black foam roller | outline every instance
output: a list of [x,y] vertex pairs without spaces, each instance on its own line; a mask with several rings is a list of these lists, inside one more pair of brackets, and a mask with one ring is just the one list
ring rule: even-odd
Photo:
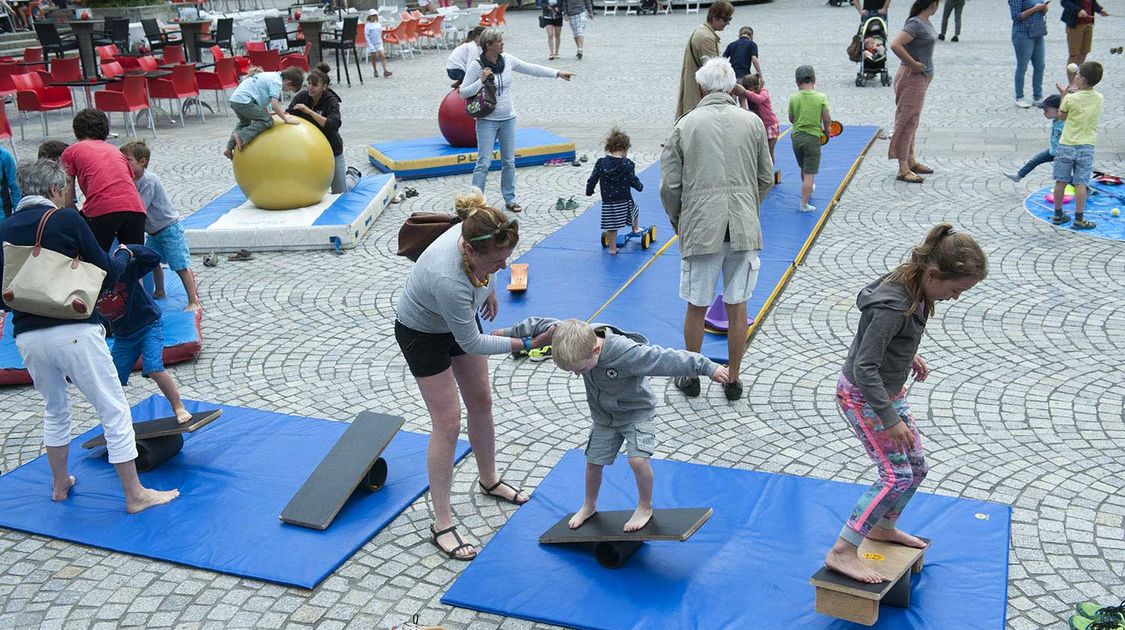
[[137,441],[138,454],[135,463],[138,472],[149,472],[179,452],[183,446],[183,438],[181,433],[172,435],[145,439]]
[[621,567],[625,562],[643,543],[643,541],[615,541],[611,542],[598,542],[594,550],[595,556],[599,564],[606,568],[615,569]]

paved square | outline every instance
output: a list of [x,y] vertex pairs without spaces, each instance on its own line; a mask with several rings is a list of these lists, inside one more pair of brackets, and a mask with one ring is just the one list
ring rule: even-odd
[[[1125,461],[1117,449],[1125,447],[1125,245],[1052,228],[1027,216],[1020,204],[1028,191],[1048,183],[1050,170],[1041,169],[1017,186],[1000,176],[1046,146],[1049,127],[1039,111],[1013,108],[1011,76],[1014,65],[1005,2],[967,2],[962,42],[937,45],[936,72],[918,134],[919,157],[938,171],[919,187],[896,182],[884,140],[876,143],[818,240],[747,350],[742,376],[748,395],[729,405],[716,387],[689,403],[662,378],[658,457],[850,481],[869,481],[873,473],[834,407],[834,380],[855,326],[854,295],[863,283],[896,264],[932,224],[945,219],[976,235],[991,257],[991,276],[959,302],[942,304],[921,349],[935,373],[910,391],[933,467],[922,490],[1014,504],[1007,625],[1012,629],[1060,627],[1075,601],[1118,602],[1125,586]],[[205,307],[203,356],[171,369],[186,397],[343,420],[364,409],[404,414],[407,430],[428,431],[428,417],[391,334],[394,304],[410,262],[394,256],[397,228],[410,211],[447,211],[454,192],[470,185],[468,175],[412,183],[421,195],[389,208],[355,250],[340,258],[327,252],[257,254],[253,260],[204,268],[201,251],[193,258]],[[454,628],[529,628],[535,624],[441,606],[438,599],[464,565],[444,560],[425,539],[430,513],[423,497],[312,593],[0,530],[0,628],[231,627],[390,627],[419,612],[423,622]],[[653,163],[672,122],[683,46],[701,16],[679,11],[672,16],[597,16],[589,30],[585,59],[577,61],[565,30],[559,67],[579,73],[573,83],[521,77],[515,87],[520,126],[540,126],[575,140],[581,155],[600,156],[600,140],[615,122],[630,132],[639,169]],[[796,65],[813,63],[836,118],[846,124],[891,125],[894,92],[881,87],[856,88],[844,50],[857,26],[853,10],[827,7],[821,0],[778,0],[770,4],[739,7],[722,45],[744,24],[754,25],[776,111],[784,111]],[[497,357],[492,363],[499,460],[509,480],[533,488],[563,453],[583,442],[588,422],[581,383],[546,363],[518,365]],[[367,171],[367,143],[436,134],[436,107],[447,90],[443,52],[428,51],[413,60],[391,60],[394,77],[341,88],[348,162]],[[234,118],[217,116],[179,128],[163,125],[154,146],[153,165],[185,215],[234,183],[227,162],[218,153]],[[590,169],[565,166],[519,169],[522,251],[589,206],[581,191]],[[1096,163],[1106,171],[1125,171],[1125,57],[1107,54],[1125,40],[1124,20],[1108,17],[1097,22],[1093,56],[1106,66]],[[6,471],[41,455],[41,400],[29,386],[0,393],[0,465]],[[453,506],[462,530],[484,545],[513,509],[479,497],[471,456],[455,472]],[[545,37],[529,11],[509,14],[507,52],[545,64]],[[1048,83],[1064,79],[1065,38],[1056,7],[1048,18]],[[135,378],[127,395],[133,402],[157,391],[151,383]],[[76,407],[77,431],[94,426],[93,412],[84,402]],[[575,195],[584,203],[577,211],[555,211],[554,200]],[[31,123],[20,156],[34,155],[39,126]],[[892,31],[901,25],[910,2],[898,0],[892,8]],[[489,197],[498,202],[498,174],[489,176]],[[52,129],[69,127],[56,116]]]

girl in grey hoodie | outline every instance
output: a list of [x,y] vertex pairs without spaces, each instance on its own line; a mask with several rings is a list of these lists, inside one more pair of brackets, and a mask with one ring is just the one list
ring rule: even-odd
[[830,568],[862,582],[877,583],[888,579],[860,559],[857,550],[864,538],[923,548],[927,543],[896,528],[897,519],[928,471],[921,441],[908,405],[904,385],[912,371],[916,381],[924,381],[930,371],[917,351],[925,326],[936,302],[957,298],[987,276],[986,256],[970,235],[955,232],[950,224],[940,224],[931,229],[922,244],[913,248],[909,260],[890,273],[866,286],[856,299],[861,319],[838,381],[837,398],[841,412],[875,464],[880,477],[859,500],[824,563]]

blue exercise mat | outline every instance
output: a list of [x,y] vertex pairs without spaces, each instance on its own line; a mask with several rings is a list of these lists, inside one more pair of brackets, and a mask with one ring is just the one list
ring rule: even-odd
[[[383,453],[390,471],[385,486],[376,493],[357,492],[325,532],[281,523],[278,515],[348,426],[344,423],[197,401],[184,401],[189,411],[221,408],[224,415],[195,433],[184,434],[184,449],[155,470],[140,476],[146,486],[157,489],[179,488],[181,496],[169,504],[132,515],[125,513],[123,494],[115,472],[104,456],[104,448],[85,450],[78,445],[101,432],[100,425],[72,441],[69,467],[77,482],[66,502],[50,501],[51,476],[45,454],[0,478],[0,526],[168,562],[312,589],[427,490],[426,455],[428,436],[400,431]],[[171,408],[163,397],[153,396],[132,407],[135,421],[170,416]],[[470,451],[467,442],[459,441],[455,459],[460,460]]]
[[[1107,239],[1121,241],[1125,240],[1125,210],[1125,185],[1100,184],[1092,181],[1089,189],[1084,213],[1087,220],[1095,222],[1097,227],[1089,230],[1073,230],[1071,221],[1056,228]],[[1046,201],[1045,196],[1054,191],[1052,186],[1034,192],[1025,199],[1024,204],[1026,211],[1037,219],[1052,225],[1051,220],[1054,214],[1053,204]],[[1073,218],[1075,205],[1072,201],[1064,201],[1063,210]],[[1112,209],[1118,209],[1118,216],[1113,216]]]
[[[567,627],[594,629],[764,628],[839,629],[862,627],[814,612],[814,587],[808,584],[865,486],[791,476],[652,459],[655,507],[713,507],[714,515],[686,542],[646,542],[619,570],[601,568],[588,547],[537,544],[539,535],[582,504],[585,461],[581,451],[569,451],[539,485],[531,501],[515,512],[442,598],[442,603]],[[917,493],[900,520],[904,529],[934,539],[922,572],[915,577],[909,609],[882,606],[877,628],[902,630],[1003,629],[1005,625],[1010,507],[1002,504]],[[632,509],[637,495],[632,472],[623,459],[606,470],[598,506],[604,510]]]
[[[164,277],[166,298],[157,300],[162,312],[162,323],[164,330],[164,342],[163,363],[170,365],[197,357],[202,348],[201,323],[202,311],[190,312],[182,310],[187,306],[186,293],[178,274],[168,269],[164,269]],[[0,385],[15,384],[30,384],[31,380],[16,346],[11,322],[12,313],[4,313],[0,336]],[[151,292],[153,287],[151,274],[144,278],[146,288]],[[113,341],[111,337],[107,342],[112,349]]]

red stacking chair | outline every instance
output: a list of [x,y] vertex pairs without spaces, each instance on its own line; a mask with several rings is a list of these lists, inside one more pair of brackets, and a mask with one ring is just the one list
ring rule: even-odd
[[[195,75],[199,91],[207,90],[214,91],[216,96],[216,110],[220,109],[226,100],[226,90],[237,88],[239,82],[238,77],[238,69],[236,60],[232,58],[216,58],[213,72],[196,71]],[[222,100],[220,102],[220,92]]]
[[80,59],[77,57],[70,57],[56,60],[51,66],[50,73],[51,81],[56,82],[77,81],[83,79],[82,71],[80,65]]
[[[194,64],[179,64],[172,67],[172,75],[167,78],[155,78],[148,81],[149,94],[150,98],[163,98],[176,100],[181,120],[181,126],[184,126],[184,99],[197,99],[197,104],[200,93],[196,80]],[[197,106],[201,122],[205,122],[202,105]]]
[[4,99],[9,96],[14,96],[17,91],[11,77],[15,74],[23,74],[27,70],[17,62],[14,63],[0,63],[0,99]]
[[[236,62],[236,68],[237,76],[240,77],[248,71],[250,64],[249,58],[244,56],[234,56],[229,58]],[[216,63],[220,60],[225,59],[229,59],[224,54],[220,46],[214,45],[209,48],[213,59]]]
[[277,50],[248,50],[250,65],[258,67],[265,71],[281,71],[280,56]]
[[[100,64],[100,71],[103,78],[108,79],[112,79],[123,76],[125,72],[121,64],[115,61],[111,61]],[[120,81],[103,86],[105,90],[116,91],[122,91],[123,85]]]
[[183,64],[187,62],[184,54],[184,48],[182,44],[180,45],[167,45],[163,50],[163,57],[160,65],[164,65]]
[[18,162],[18,158],[9,120],[6,114],[6,106],[0,101],[0,140],[7,139],[11,143],[13,156]]
[[24,139],[23,120],[27,112],[40,112],[45,137],[49,135],[49,130],[45,112],[62,109],[70,108],[73,116],[73,101],[69,90],[64,87],[53,87],[45,85],[38,73],[12,74],[12,80],[17,90],[17,105],[21,115],[21,139]]
[[263,51],[267,50],[266,42],[249,41],[245,44],[247,53],[254,51]]
[[102,61],[113,61],[121,53],[115,44],[108,44],[106,45],[96,46],[95,50],[97,58]]
[[151,72],[159,70],[159,63],[157,59],[149,54],[144,56],[135,58],[136,60],[138,69],[145,72]]
[[280,69],[284,69],[290,67],[296,67],[302,69],[305,73],[309,72],[308,54],[311,48],[311,44],[306,44],[304,54],[290,53],[282,56],[280,60]]
[[24,49],[23,59],[24,65],[41,64],[44,69],[48,67],[44,57],[43,48],[39,47],[29,47]]
[[[134,137],[137,135],[133,113],[150,109],[149,101],[145,86],[145,77],[139,75],[126,75],[121,83],[121,90],[103,90],[94,92],[94,103],[96,108],[105,112],[121,112]],[[154,120],[150,110],[148,117],[149,125],[155,139],[156,135]]]

